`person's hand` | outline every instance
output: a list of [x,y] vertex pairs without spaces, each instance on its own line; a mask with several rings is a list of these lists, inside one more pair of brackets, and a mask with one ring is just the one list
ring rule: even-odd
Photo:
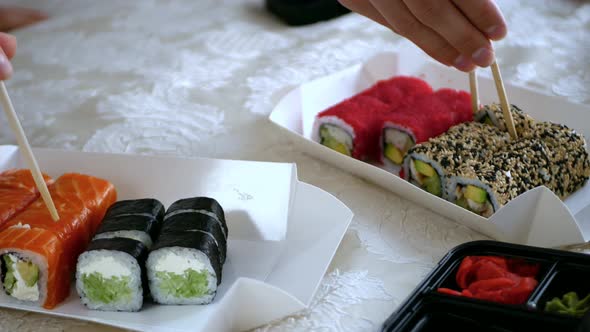
[[12,35],[0,32],[0,80],[5,80],[9,78],[12,74],[12,66],[9,60],[15,55],[17,43],[16,38]]
[[42,12],[37,10],[19,7],[11,6],[0,6],[0,32],[6,32],[15,29],[21,28],[38,22],[47,19],[47,15]]
[[486,67],[492,64],[494,60],[494,53],[490,40],[501,40],[507,33],[507,27],[503,17],[493,0],[339,0],[342,5],[371,19],[389,28],[398,34],[407,38],[436,60],[448,66],[453,66],[462,71],[471,71],[477,66]]

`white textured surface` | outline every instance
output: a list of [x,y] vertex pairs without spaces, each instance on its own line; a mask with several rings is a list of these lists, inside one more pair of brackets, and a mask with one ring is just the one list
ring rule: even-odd
[[[294,29],[282,26],[262,9],[263,0],[140,1],[0,0],[45,9],[53,16],[49,21],[15,33],[19,39],[18,55],[14,62],[16,74],[8,83],[8,89],[31,142],[35,146],[77,150],[213,157],[290,162],[297,162],[301,179],[333,193],[354,211],[355,218],[309,310],[259,329],[263,331],[295,330],[348,331],[374,331],[440,258],[455,245],[482,237],[463,227],[299,152],[266,119],[278,97],[296,85],[365,60],[377,52],[395,50],[400,39],[380,26],[356,15],[349,15],[329,22]],[[590,5],[587,1],[563,0],[504,0],[499,2],[509,23],[509,37],[495,45],[505,81],[528,85],[550,94],[565,96],[576,102],[590,103]],[[0,313],[0,331],[113,331],[117,329],[85,323],[2,309]],[[15,142],[4,119],[0,117],[0,144]]]

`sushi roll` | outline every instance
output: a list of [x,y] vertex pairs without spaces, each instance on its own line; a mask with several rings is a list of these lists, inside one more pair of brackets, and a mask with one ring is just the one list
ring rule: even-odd
[[370,160],[376,160],[379,153],[378,149],[379,135],[378,123],[382,114],[389,112],[391,108],[390,106],[373,97],[367,96],[356,96],[356,97],[346,100],[318,114],[315,119],[312,134],[312,139],[317,142],[331,149],[356,159],[365,161]]
[[407,180],[432,194],[446,199],[448,194],[446,189],[448,178],[458,168],[468,160],[484,160],[489,159],[495,149],[506,144],[510,138],[508,134],[494,127],[475,122],[466,122],[452,127],[445,133],[429,140],[410,149],[404,160],[404,175]]
[[18,300],[29,305],[38,305],[48,309],[54,308],[69,296],[71,278],[74,274],[77,258],[86,248],[94,230],[102,219],[107,209],[116,199],[116,191],[113,185],[105,180],[82,174],[70,173],[60,176],[49,189],[60,218],[59,222],[55,222],[51,217],[42,199],[40,197],[22,212],[6,223],[0,232],[0,261],[2,265],[2,288],[0,296]]
[[[39,194],[30,171],[22,169],[13,169],[0,173],[0,226],[19,213],[32,203],[35,199],[39,197]],[[43,173],[44,180],[48,186],[53,183],[53,179]]]
[[449,89],[442,89],[433,94],[417,97],[408,105],[383,116],[381,143],[380,147],[382,162],[390,169],[398,174],[407,151],[415,145],[446,132],[452,126],[467,121],[471,121],[473,116],[470,105],[469,94]]
[[550,168],[550,149],[544,142],[526,139],[520,139],[505,146],[493,154],[491,158],[484,160],[478,159],[470,160],[456,170],[449,179],[447,191],[449,201],[484,217],[489,217],[512,199],[525,192],[541,185],[546,185],[551,189],[554,178]]
[[148,198],[143,198],[145,199],[123,200],[119,201],[110,206],[104,217],[105,220],[111,218],[127,216],[135,216],[140,215],[152,217],[161,221],[165,213],[165,209],[162,203],[156,199]]
[[121,237],[131,238],[140,241],[149,249],[152,245],[159,231],[159,228],[165,212],[163,204],[155,199],[140,199],[136,200],[128,200],[120,201],[112,205],[107,212],[99,228],[95,234],[94,239]]
[[431,95],[433,91],[432,87],[425,81],[418,78],[407,76],[396,76],[389,79],[379,81],[371,87],[360,93],[359,96],[367,96],[375,98],[390,106],[393,109],[395,109],[406,106],[412,102],[416,98]]
[[548,122],[538,122],[529,131],[525,133],[525,137],[532,140],[539,140],[544,142],[550,149],[551,167],[551,172],[554,176],[553,181],[549,186],[560,198],[564,199],[584,185],[590,176],[590,160],[588,154],[586,141],[583,136],[565,125]]
[[187,198],[178,200],[173,203],[166,212],[164,220],[167,220],[180,214],[189,214],[198,213],[210,216],[216,220],[221,226],[225,239],[228,237],[228,229],[223,208],[217,200],[209,197],[194,197],[192,198]]
[[87,250],[79,256],[76,268],[76,290],[83,304],[90,309],[106,311],[137,311],[142,308],[144,296],[144,284],[147,288],[145,269],[145,262],[147,255],[147,248],[142,242],[127,238],[109,238],[93,240]]
[[216,200],[206,197],[195,197],[177,201],[170,206],[166,213],[158,239],[148,257],[146,265],[150,291],[153,299],[157,302],[163,304],[206,304],[211,302],[214,298],[222,277],[222,268],[226,258],[228,233],[223,210]]
[[155,218],[155,217],[143,215],[124,215],[126,216],[105,218],[101,224],[93,239],[94,240],[101,239],[116,238],[120,237],[132,239],[142,242],[148,249],[152,246],[157,236],[161,220]]
[[[486,105],[476,114],[476,121],[497,127],[498,128],[503,131],[507,131],[504,119],[504,114],[500,104],[496,103],[491,103],[493,104]],[[511,112],[517,134],[521,136],[535,124],[535,120],[515,105],[510,105],[510,112]]]

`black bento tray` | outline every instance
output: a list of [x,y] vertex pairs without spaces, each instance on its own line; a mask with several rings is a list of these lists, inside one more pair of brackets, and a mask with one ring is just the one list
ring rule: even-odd
[[[383,324],[383,331],[389,332],[470,331],[589,331],[586,321],[590,320],[590,313],[581,318],[543,311],[545,303],[555,297],[562,297],[566,292],[575,291],[581,298],[590,293],[590,255],[557,250],[491,241],[473,241],[456,247],[448,253],[405,301]],[[487,255],[522,258],[528,261],[540,263],[541,267],[537,276],[538,284],[524,304],[520,305],[512,305],[438,293],[437,288],[442,287],[459,289],[455,281],[455,276],[463,257]]]

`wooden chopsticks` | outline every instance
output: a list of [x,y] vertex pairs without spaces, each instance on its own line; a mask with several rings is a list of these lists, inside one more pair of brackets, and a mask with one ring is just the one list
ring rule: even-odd
[[33,176],[36,185],[46,205],[53,220],[58,222],[59,216],[44,179],[22,127],[12,104],[5,85],[3,81],[0,81],[0,103],[1,103],[10,125],[16,136],[17,141],[22,154]]
[[[491,67],[492,72],[501,107],[503,112],[505,124],[512,139],[516,140],[518,137],[515,127],[513,118],[510,109],[510,105],[507,96],[497,61],[494,61]],[[479,97],[476,70],[469,73],[470,88],[472,99],[472,106],[474,113],[479,109]]]

